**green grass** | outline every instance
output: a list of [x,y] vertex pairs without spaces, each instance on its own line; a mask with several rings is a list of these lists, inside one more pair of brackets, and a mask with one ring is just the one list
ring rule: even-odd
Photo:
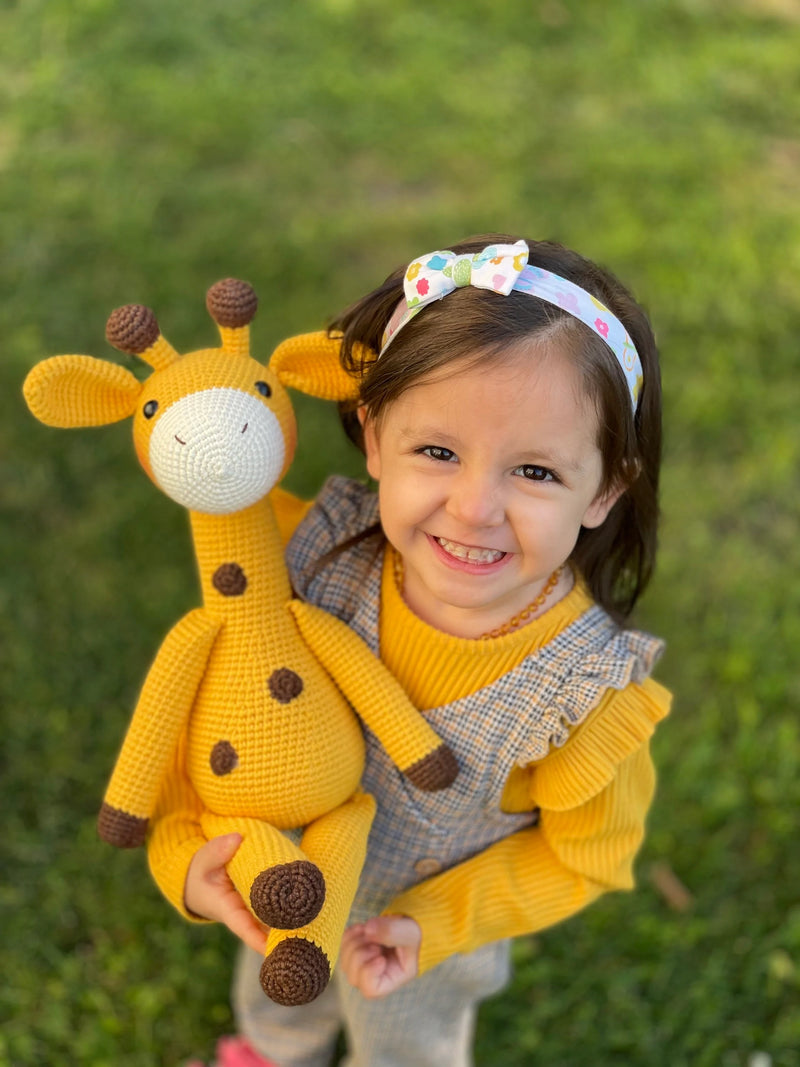
[[[800,9],[794,0],[467,1],[439,6],[411,0],[310,0],[303,4],[79,0],[21,0],[1,7],[0,213],[3,359],[0,369],[2,767],[0,1065],[175,1066],[229,1029],[228,985],[233,944],[223,930],[189,928],[162,903],[140,854],[112,854],[94,836],[94,815],[143,673],[165,630],[198,598],[185,516],[137,470],[126,426],[62,433],[35,424],[20,401],[21,378],[37,359],[63,350],[109,356],[102,329],[110,308],[134,300],[152,305],[173,344],[184,350],[214,339],[202,302],[207,284],[230,273],[252,280],[262,300],[253,336],[264,355],[283,336],[317,327],[407,258],[472,232],[495,228],[562,240],[609,265],[631,285],[651,314],[662,346],[667,426],[660,568],[639,620],[670,642],[660,676],[676,693],[675,711],[655,739],[660,785],[635,895],[608,897],[568,924],[517,944],[515,984],[480,1014],[477,1063],[737,1067],[760,1049],[782,1067],[800,1064],[800,870],[796,825],[800,793],[799,678],[793,659],[800,635],[798,519],[800,267]],[[310,494],[329,470],[359,470],[325,405],[301,403],[301,449],[290,484]],[[694,895],[690,911],[672,912],[649,878],[656,863],[667,863]]]

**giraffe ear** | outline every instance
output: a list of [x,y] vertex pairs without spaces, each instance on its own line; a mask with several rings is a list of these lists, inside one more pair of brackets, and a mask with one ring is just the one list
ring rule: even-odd
[[339,358],[342,337],[331,337],[324,331],[291,337],[279,344],[270,358],[269,366],[277,375],[282,384],[305,394],[323,399],[340,401],[358,398],[358,380],[342,367]]
[[103,425],[114,423],[134,413],[142,388],[142,383],[127,369],[107,361],[81,355],[60,355],[41,361],[29,372],[23,387],[24,397],[32,413],[45,424],[61,428],[68,428]]

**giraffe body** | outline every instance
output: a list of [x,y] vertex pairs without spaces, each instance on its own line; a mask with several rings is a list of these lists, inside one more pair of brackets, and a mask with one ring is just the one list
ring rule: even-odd
[[115,347],[138,354],[155,369],[143,383],[120,366],[85,356],[56,356],[35,366],[25,382],[25,397],[33,413],[47,424],[64,427],[105,424],[132,415],[134,444],[142,466],[157,486],[189,510],[204,604],[180,620],[165,639],[148,674],[106,792],[99,822],[100,837],[122,848],[142,844],[160,792],[180,753],[197,799],[200,827],[206,838],[236,830],[243,842],[227,867],[231,879],[256,916],[270,927],[262,973],[264,992],[282,1004],[312,1001],[327,984],[357,885],[375,805],[359,788],[365,744],[353,706],[376,733],[399,768],[421,789],[445,788],[457,774],[454,758],[386,670],[346,624],[292,598],[279,532],[267,494],[289,468],[297,432],[285,383],[331,400],[351,396],[354,385],[338,365],[339,342],[320,334],[291,339],[278,347],[267,367],[249,356],[249,324],[258,301],[248,284],[229,279],[209,289],[207,305],[221,332],[222,347],[179,355],[163,337],[151,311],[136,304],[117,309],[108,321],[107,336]]
[[[364,746],[362,731],[348,704],[332,697],[326,709],[331,732],[318,730],[315,715],[319,692],[329,691],[332,682],[303,639],[288,606],[291,594],[288,585],[283,592],[286,601],[268,608],[264,589],[258,586],[270,577],[264,561],[283,560],[280,539],[266,500],[238,516],[250,529],[266,559],[256,560],[241,547],[238,556],[217,537],[208,537],[223,555],[200,561],[201,570],[213,575],[222,567],[240,566],[243,582],[233,582],[224,595],[210,582],[205,608],[221,622],[189,720],[187,758],[190,777],[205,806],[214,813],[265,818],[282,830],[305,825],[347,800],[357,790],[363,766]],[[193,527],[214,528],[219,517],[192,515]],[[261,755],[282,751],[280,763]]]

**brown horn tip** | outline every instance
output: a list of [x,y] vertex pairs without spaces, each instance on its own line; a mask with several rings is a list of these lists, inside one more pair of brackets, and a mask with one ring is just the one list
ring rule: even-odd
[[229,278],[217,282],[207,291],[206,302],[207,310],[215,322],[220,326],[231,328],[238,328],[248,325],[257,313],[258,299],[254,290],[248,283],[237,279]]
[[106,325],[106,338],[111,345],[121,351],[136,355],[143,353],[153,345],[160,335],[160,330],[155,315],[151,309],[142,305],[130,304],[115,309],[108,318]]

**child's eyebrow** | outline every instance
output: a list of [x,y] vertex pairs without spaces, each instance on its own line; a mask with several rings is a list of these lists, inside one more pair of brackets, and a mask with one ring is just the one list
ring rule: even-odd
[[520,465],[531,465],[552,467],[556,470],[562,470],[580,474],[586,469],[585,464],[580,459],[538,448],[533,448],[519,454],[534,458],[528,458],[521,461]]
[[446,443],[451,444],[455,443],[455,437],[444,430],[440,425],[432,424],[407,427],[401,427],[399,433],[400,438],[404,441],[432,440],[438,443]]

